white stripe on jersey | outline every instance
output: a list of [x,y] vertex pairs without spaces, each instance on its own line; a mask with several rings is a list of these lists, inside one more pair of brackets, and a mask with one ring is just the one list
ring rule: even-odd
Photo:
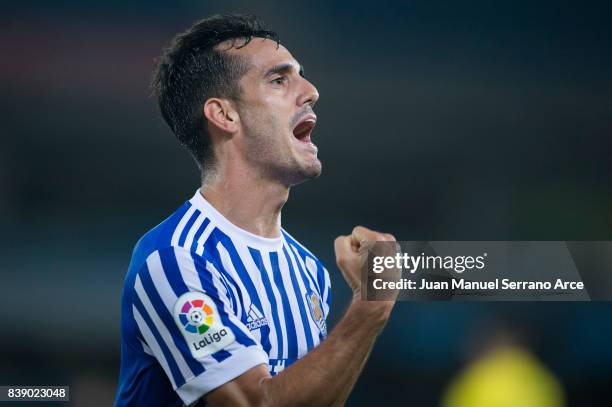
[[[318,288],[317,269],[316,265],[310,256],[307,256],[306,264],[304,261],[297,249],[297,248],[291,245],[285,240],[287,246],[291,248],[290,254],[292,253],[294,254],[293,258],[297,260],[308,279],[309,286],[313,291],[318,292]],[[310,261],[314,266],[314,271],[309,269],[307,266]],[[323,293],[319,293],[322,298]]]
[[[329,273],[325,272],[324,277],[323,286],[319,288],[318,268],[314,258],[310,256],[306,256],[305,255],[306,259],[305,263],[303,259],[300,255],[296,247],[287,243],[291,248],[295,254],[298,261],[302,264],[303,268],[309,272],[320,291],[320,297],[323,308],[324,314],[327,315],[329,311],[329,306],[327,302],[330,290],[331,284]],[[307,253],[311,253],[308,250],[304,249]]]
[[330,290],[331,283],[329,275],[326,271],[324,275],[323,287],[319,287],[318,269],[317,265],[314,260],[312,256],[306,256],[306,263],[300,255],[297,249],[293,245],[288,245],[291,247],[297,258],[307,272],[309,272],[319,290],[319,294],[320,298],[323,308],[324,315],[328,315],[329,311],[329,306],[327,303]]
[[322,301],[324,309],[323,310],[325,315],[328,315],[330,308],[330,307],[328,303],[329,297],[331,290],[331,283],[329,273],[325,272],[327,273],[324,273],[324,287],[321,287],[321,290],[323,290],[322,295]]
[[[306,296],[312,289],[322,297],[324,310],[329,311],[325,299],[329,293],[329,277],[317,274],[326,271],[314,257],[301,258],[305,249],[282,232],[278,238],[259,237],[232,224],[203,199],[198,190],[195,197],[182,207],[177,215],[167,219],[173,226],[159,229],[162,234],[151,234],[150,239],[137,247],[134,259],[142,258],[147,266],[137,262],[129,268],[137,270],[132,280],[132,298],[136,303],[127,308],[141,336],[128,335],[127,340],[133,348],[142,349],[134,358],[155,356],[166,373],[173,387],[180,383],[179,395],[192,385],[207,388],[216,378],[226,377],[218,371],[222,367],[227,374],[240,373],[244,363],[273,363],[277,366],[288,366],[307,353],[309,346],[318,346],[321,337],[319,328],[314,319]],[[183,290],[205,292],[214,297],[223,322],[236,333],[236,341],[225,348],[203,358],[192,358],[191,347],[185,345],[181,327],[170,323],[166,311],[173,316],[177,298]],[[142,380],[136,374],[148,374],[135,371],[134,380]],[[196,375],[205,382],[191,381]]]
[[[293,252],[289,248],[287,252],[293,267],[300,290],[304,295],[301,295],[298,300],[303,302],[306,313],[307,322],[304,323],[309,325],[311,336],[314,339],[319,337],[319,332],[318,328],[311,317],[309,317],[310,313],[310,309],[308,305],[305,300],[305,294],[311,291],[316,291],[316,287],[312,287],[310,281],[308,281],[308,277],[306,276],[307,281],[303,281],[301,274],[298,268],[298,264],[296,263],[295,258],[300,256],[293,256]],[[308,273],[304,269],[302,265],[300,265],[304,271],[304,273]],[[305,284],[309,285],[306,287],[303,285]]]
[[156,355],[158,361],[166,373],[168,377],[171,382],[173,389],[177,388],[176,384],[169,366],[164,354],[150,329],[137,309],[136,306],[132,306],[132,311],[133,315],[141,334],[151,349]]
[[157,291],[169,312],[173,315],[174,309],[174,305],[177,299],[177,297],[174,292],[163,271],[163,266],[158,252],[156,251],[147,258],[146,263],[149,270],[149,274]]
[[202,234],[198,239],[196,248],[195,253],[201,256],[203,254],[204,250],[204,245],[209,236],[215,227],[215,226],[213,222],[209,222]]
[[[183,356],[174,343],[172,336],[165,325],[156,312],[143,286],[139,275],[136,275],[135,290],[149,316],[152,320],[155,327],[165,343],[166,346],[170,351],[185,381],[187,381],[194,377],[193,373],[187,364]],[[156,286],[157,292],[161,290]]]
[[143,351],[149,355],[154,356],[154,355],[151,350],[149,346],[143,341],[139,339],[140,342],[143,348]]
[[[220,293],[223,298],[221,298],[227,310],[231,310],[236,313],[232,304],[230,300],[229,300],[231,292],[227,290],[227,286],[217,279],[213,279],[213,283],[218,293]],[[215,267],[212,263],[206,261],[206,269],[211,271],[215,275],[222,275]]]
[[[203,288],[194,263],[193,259],[188,252],[179,251],[175,250],[176,257],[181,275],[186,283],[189,282],[187,286],[195,291],[206,292]],[[247,336],[252,338],[252,333],[247,330],[242,324],[236,324],[235,317],[231,312],[227,299],[222,299],[224,306],[228,307],[230,319],[234,319],[233,323]],[[221,288],[222,283],[218,282],[216,278],[212,278],[213,283],[219,293],[224,291]],[[208,262],[206,262],[206,272],[212,272],[208,268],[212,265]],[[216,273],[220,273],[217,270]]]
[[[290,275],[290,270],[284,254],[282,250],[279,250],[279,265],[284,287],[289,303],[291,309],[292,315],[294,322],[296,330],[296,334],[298,342],[298,348],[299,352],[298,357],[302,357],[307,351],[307,344],[305,328],[305,322],[302,320],[298,303],[302,296],[295,292],[293,286]],[[296,273],[296,278],[302,278],[297,275]],[[294,270],[294,274],[299,271]]]
[[[246,246],[240,243],[234,243],[239,256],[242,260],[245,267],[258,292],[266,293],[265,289],[263,285],[261,274]],[[271,347],[269,353],[269,357],[272,359],[279,359],[278,337],[275,331],[281,327],[275,327],[274,318],[268,318],[268,325],[270,328],[269,339]],[[272,309],[271,301],[269,299],[260,297],[260,301],[263,308],[263,312],[267,315],[272,316],[278,311]],[[265,253],[260,252],[263,257],[267,257]],[[259,318],[263,318],[262,314]]]
[[193,241],[195,234],[206,218],[206,216],[202,214],[200,214],[193,224],[188,233],[186,237],[186,239],[183,245],[184,248],[190,249],[193,242]]
[[[313,279],[317,285],[318,287],[319,283],[317,277],[317,271],[318,273],[317,267],[313,259],[309,256],[307,256],[306,259],[305,264],[307,272],[309,272]],[[320,292],[321,297],[322,297],[324,293]],[[302,260],[301,258],[298,254],[298,258],[299,256],[301,261]]]
[[[242,295],[243,299],[245,303],[238,307],[239,308],[237,311],[239,319],[243,319],[243,312],[248,312],[248,307],[252,302],[248,291],[242,281],[237,271],[236,271],[230,255],[221,242],[219,242],[216,248],[219,253],[224,270],[233,278],[237,285]],[[259,329],[254,333],[259,342],[261,340],[260,333]],[[239,298],[236,293],[235,297],[238,301]]]
[[264,301],[268,306],[266,307],[272,311],[271,315],[277,314],[281,325],[280,329],[278,329],[278,334],[275,330],[275,335],[280,335],[282,343],[283,354],[279,358],[288,358],[288,336],[286,330],[286,325],[282,323],[285,321],[284,309],[282,300],[279,289],[274,282],[272,271],[273,270],[270,258],[270,252],[261,251],[261,254],[264,268],[268,278],[271,283],[272,289],[276,304],[276,310],[272,310],[270,300]]
[[[176,256],[180,272],[185,282],[190,281],[188,287],[196,291],[203,292],[205,291],[202,286],[197,273],[194,273],[195,267],[192,257],[182,256],[177,251]],[[251,338],[253,337],[252,333],[242,326],[242,324],[236,323],[235,317],[233,317],[229,301],[227,301],[227,297],[221,299],[228,312],[229,319],[234,319],[233,324],[246,335]],[[201,358],[201,363],[206,366],[215,366],[218,362],[214,359],[213,355],[209,355],[202,359]],[[213,278],[212,281],[218,293],[222,293],[226,290],[224,286],[217,278]],[[208,270],[209,267],[213,267],[211,263],[206,262],[207,273],[209,271],[220,274],[218,270]],[[235,346],[242,346],[235,344]]]
[[172,236],[171,242],[171,246],[179,246],[178,243],[180,237],[184,229],[186,224],[196,209],[196,207],[192,205],[186,212],[178,224]]

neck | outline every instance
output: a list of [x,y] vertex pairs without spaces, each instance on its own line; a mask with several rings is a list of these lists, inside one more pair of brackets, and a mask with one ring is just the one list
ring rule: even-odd
[[276,238],[280,236],[281,222],[281,211],[284,204],[288,200],[289,191],[288,187],[256,175],[252,172],[244,171],[226,172],[222,174],[215,174],[212,180],[205,180],[200,191],[204,198],[227,219],[235,225],[253,234],[267,238]]

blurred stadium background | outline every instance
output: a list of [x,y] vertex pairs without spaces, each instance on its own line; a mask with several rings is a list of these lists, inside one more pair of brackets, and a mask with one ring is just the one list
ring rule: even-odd
[[[172,36],[195,20],[216,12],[246,12],[257,14],[280,33],[281,40],[306,67],[306,75],[320,90],[319,123],[313,135],[325,167],[321,179],[294,189],[284,211],[283,225],[327,262],[334,278],[333,322],[341,316],[349,294],[334,265],[332,239],[358,223],[393,233],[402,240],[612,240],[612,41],[611,8],[607,2],[410,2],[368,1],[257,2],[237,1],[214,2],[110,1],[93,3],[70,0],[62,2],[3,2],[0,18],[0,100],[2,145],[0,157],[0,384],[71,384],[73,406],[106,406],[112,403],[119,365],[119,300],[122,281],[135,240],[193,194],[199,179],[194,165],[161,121],[148,87],[153,60]],[[561,387],[567,406],[610,406],[612,363],[612,303],[400,303],[381,338],[347,405],[376,405],[383,396],[386,405],[436,406],[483,344],[504,331],[528,349],[533,358]]]

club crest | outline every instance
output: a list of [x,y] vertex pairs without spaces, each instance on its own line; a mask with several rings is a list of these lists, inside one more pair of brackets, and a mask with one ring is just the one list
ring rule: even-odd
[[327,330],[325,318],[321,301],[319,296],[314,292],[312,291],[306,294],[306,301],[309,307],[310,313],[312,318],[322,334],[325,336],[327,335]]

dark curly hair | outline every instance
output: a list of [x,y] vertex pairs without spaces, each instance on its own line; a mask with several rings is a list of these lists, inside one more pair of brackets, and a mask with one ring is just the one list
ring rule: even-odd
[[186,31],[175,36],[169,47],[164,50],[155,68],[152,81],[153,94],[157,97],[162,116],[182,145],[186,147],[203,171],[213,168],[214,164],[210,137],[207,130],[207,121],[203,113],[202,108],[206,100],[212,97],[226,98],[236,100],[240,95],[239,81],[248,68],[248,61],[218,49],[217,45],[229,40],[242,41],[232,45],[240,48],[245,46],[255,37],[267,38],[279,42],[277,33],[267,29],[263,23],[253,15],[215,15],[196,22]]

